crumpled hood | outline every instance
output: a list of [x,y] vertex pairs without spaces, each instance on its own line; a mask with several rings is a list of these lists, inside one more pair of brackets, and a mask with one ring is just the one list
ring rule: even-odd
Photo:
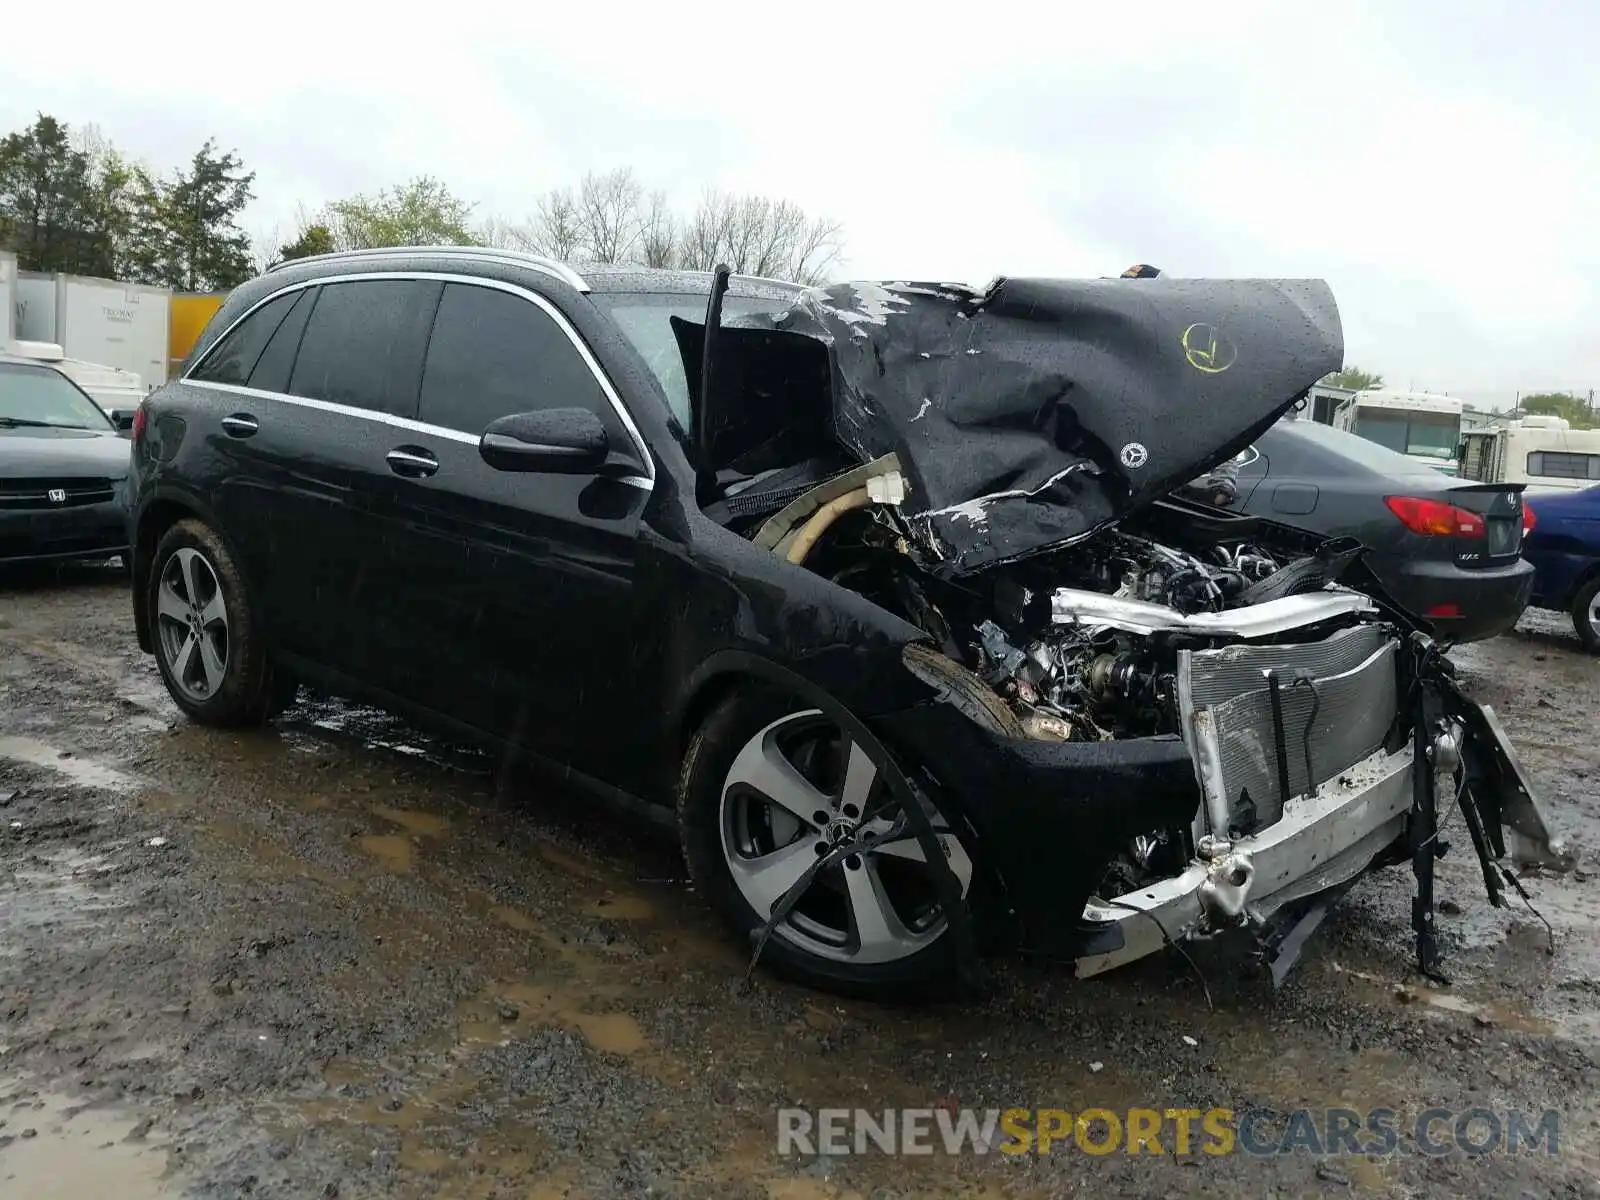
[[819,339],[830,347],[834,434],[864,460],[896,452],[912,489],[903,512],[948,572],[962,574],[1087,537],[1140,506],[1165,495],[1241,451],[1321,377],[1343,366],[1342,330],[1328,285],[1316,280],[1196,280],[1160,278],[1091,280],[1004,279],[980,293],[949,285],[852,283],[808,290],[775,324],[778,329]]

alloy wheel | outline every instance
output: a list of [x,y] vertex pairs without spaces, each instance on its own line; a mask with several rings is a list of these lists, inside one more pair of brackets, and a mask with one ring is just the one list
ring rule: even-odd
[[167,559],[159,580],[156,599],[157,642],[170,678],[187,699],[199,702],[212,698],[226,679],[230,648],[228,616],[217,571],[201,552],[191,547],[180,547]]
[[[738,890],[763,920],[770,916],[776,903],[831,849],[870,833],[886,840],[822,869],[774,932],[802,950],[832,960],[863,964],[889,963],[908,958],[937,941],[947,928],[931,869],[919,843],[905,827],[900,805],[872,754],[817,709],[781,717],[751,738],[736,756],[723,783],[720,819],[723,852]],[[964,895],[972,882],[973,864],[949,822],[932,807],[927,814]]]

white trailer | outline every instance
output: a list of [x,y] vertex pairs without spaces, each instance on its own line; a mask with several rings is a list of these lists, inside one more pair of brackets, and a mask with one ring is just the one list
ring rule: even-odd
[[17,278],[17,320],[12,336],[19,340],[59,344],[68,358],[112,367],[137,375],[145,392],[163,384],[168,376],[168,352],[171,292],[167,289],[64,274],[22,273]]
[[0,252],[0,346],[8,345],[15,337],[17,267],[15,255],[8,252]]
[[1600,430],[1573,430],[1565,418],[1549,415],[1526,415],[1499,425],[1463,433],[1462,477],[1490,483],[1525,483],[1536,489],[1580,490],[1600,484]]
[[1416,458],[1446,474],[1456,473],[1455,460],[1461,441],[1463,400],[1432,393],[1374,389],[1358,392],[1334,414],[1332,424],[1405,455]]

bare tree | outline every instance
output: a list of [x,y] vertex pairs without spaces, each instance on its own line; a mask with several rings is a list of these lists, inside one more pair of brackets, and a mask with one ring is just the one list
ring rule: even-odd
[[789,276],[795,281],[810,286],[827,282],[841,263],[843,251],[843,231],[841,223],[830,218],[817,217],[806,220],[798,232],[792,249]]
[[708,189],[703,194],[683,233],[680,244],[680,262],[685,268],[704,271],[713,269],[724,258],[731,243],[730,231],[733,220],[733,202],[727,194]]
[[252,271],[256,275],[263,274],[279,261],[279,249],[284,242],[282,222],[274,222],[269,226],[259,226],[250,235],[250,255]]
[[570,188],[549,190],[537,203],[537,212],[527,227],[528,249],[563,262],[576,258],[582,246],[582,230],[576,201]]
[[669,208],[665,192],[658,190],[651,194],[643,219],[639,248],[643,265],[652,268],[667,268],[676,265],[679,233],[678,220]]
[[485,219],[474,232],[473,237],[475,244],[499,249],[532,250],[534,240],[533,231],[529,225],[520,225],[501,218],[491,216]]
[[581,181],[577,199],[577,214],[581,226],[582,248],[585,258],[600,263],[628,263],[642,236],[645,218],[642,211],[643,189],[630,168],[620,168],[601,175],[589,171]]
[[738,273],[786,279],[808,284],[822,282],[838,262],[842,249],[841,226],[833,220],[808,217],[796,203],[754,195],[735,196],[708,190],[688,223],[682,240],[680,258],[684,266],[705,271],[724,261]]

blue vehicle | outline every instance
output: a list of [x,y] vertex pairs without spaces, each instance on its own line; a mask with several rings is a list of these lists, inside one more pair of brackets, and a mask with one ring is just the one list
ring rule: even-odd
[[1580,491],[1526,493],[1524,501],[1533,514],[1533,523],[1523,542],[1523,556],[1535,566],[1535,578],[1531,606],[1570,613],[1580,642],[1591,652],[1600,652],[1600,485]]

